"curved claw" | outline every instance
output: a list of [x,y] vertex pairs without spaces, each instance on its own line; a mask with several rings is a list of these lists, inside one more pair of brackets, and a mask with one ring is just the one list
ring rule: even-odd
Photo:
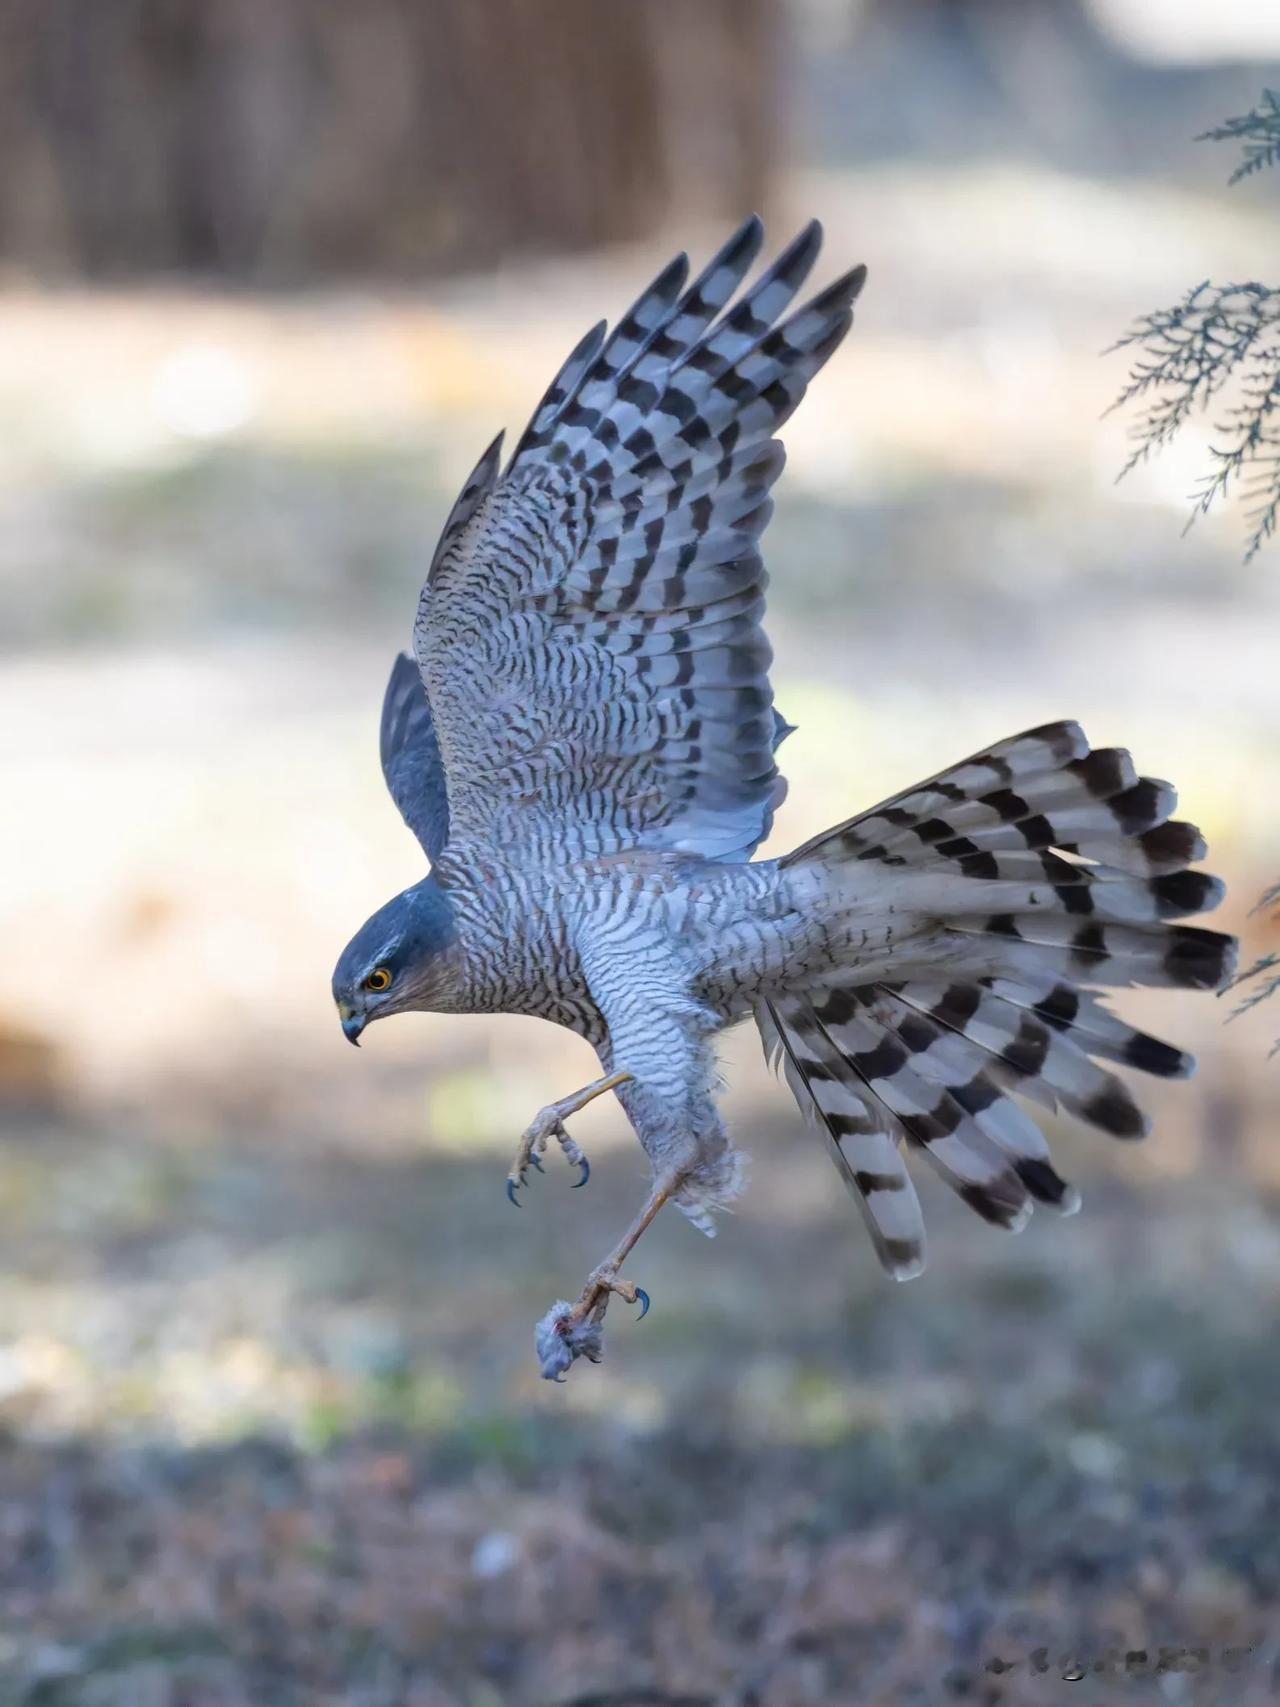
[[522,1207],[517,1196],[518,1182],[509,1178],[506,1183],[506,1193],[510,1203],[517,1207]]
[[579,1159],[579,1166],[581,1170],[581,1176],[579,1181],[575,1182],[572,1189],[579,1189],[587,1184],[590,1176],[590,1164],[585,1156]]
[[635,1286],[636,1298],[642,1307],[636,1320],[642,1320],[648,1312],[650,1308],[650,1297],[644,1289]]
[[536,1153],[531,1153],[529,1157],[529,1165],[540,1173],[544,1173],[544,1169],[540,1159]]

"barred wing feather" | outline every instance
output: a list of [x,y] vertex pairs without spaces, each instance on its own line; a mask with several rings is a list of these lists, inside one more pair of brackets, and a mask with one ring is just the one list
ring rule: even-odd
[[758,546],[772,509],[769,493],[784,464],[777,433],[848,328],[865,270],[856,269],[786,316],[819,251],[821,230],[813,223],[733,302],[762,242],[762,226],[752,218],[690,284],[683,255],[666,268],[610,333],[593,327],[557,375],[500,477],[492,446],[447,524],[421,599],[414,640],[447,772],[451,834],[466,841],[595,853],[638,847],[688,851],[719,859],[747,858],[765,835],[783,790],[774,750],[787,729],[773,708],[763,621],[766,574]]

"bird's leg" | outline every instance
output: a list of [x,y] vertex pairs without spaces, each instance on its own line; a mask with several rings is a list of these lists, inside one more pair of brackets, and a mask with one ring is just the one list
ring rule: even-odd
[[645,1231],[680,1183],[680,1174],[673,1171],[663,1176],[653,1187],[644,1205],[613,1251],[590,1275],[570,1318],[575,1324],[590,1315],[597,1320],[602,1319],[610,1296],[615,1293],[629,1303],[640,1303],[642,1316],[649,1310],[648,1294],[633,1284],[618,1278],[618,1270]]
[[543,1108],[523,1135],[512,1167],[507,1178],[507,1195],[512,1203],[519,1207],[517,1192],[524,1183],[527,1168],[531,1166],[542,1172],[540,1158],[551,1137],[556,1137],[570,1163],[580,1168],[581,1177],[574,1187],[586,1185],[591,1169],[584,1154],[564,1128],[563,1122],[600,1095],[632,1079],[632,1074],[626,1071],[616,1071],[589,1084],[570,1096]]
[[609,1300],[615,1294],[630,1304],[640,1303],[640,1317],[647,1313],[651,1302],[645,1290],[619,1277],[620,1267],[661,1208],[680,1187],[683,1170],[669,1170],[656,1181],[642,1209],[605,1261],[592,1271],[576,1304],[558,1303],[537,1326],[535,1341],[543,1376],[558,1381],[576,1358],[584,1355],[592,1362],[599,1362],[603,1352],[602,1327]]

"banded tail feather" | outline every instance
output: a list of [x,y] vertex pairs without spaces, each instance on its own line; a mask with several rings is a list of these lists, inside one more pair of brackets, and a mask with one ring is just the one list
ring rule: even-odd
[[911,1278],[923,1269],[925,1236],[921,1207],[899,1145],[900,1133],[876,1103],[848,1095],[843,1062],[826,1049],[820,1030],[803,1040],[773,1003],[765,1003],[756,1014],[768,1059],[782,1072],[807,1120],[825,1136],[832,1158],[858,1204],[883,1267],[898,1280]]
[[1187,1077],[1196,1065],[1189,1055],[1119,1019],[1089,986],[1157,985],[1218,990],[1234,973],[1236,943],[1230,936],[1171,921],[1211,909],[1224,892],[1219,880],[1187,868],[1206,851],[1197,828],[1172,818],[1177,798],[1169,784],[1139,776],[1123,749],[1091,749],[1078,725],[1066,721],[1037,728],[988,749],[806,843],[781,864],[818,867],[832,920],[865,923],[893,908],[894,930],[869,956],[858,932],[859,951],[820,988],[780,994],[758,1016],[766,1046],[809,1119],[820,1127],[871,1229],[882,1265],[897,1278],[909,1278],[923,1267],[923,1228],[900,1152],[914,1149],[980,1216],[1017,1231],[1037,1201],[1071,1214],[1080,1196],[1055,1170],[1040,1128],[1018,1098],[1065,1113],[1118,1139],[1141,1138],[1149,1123],[1113,1064],[1162,1077]]

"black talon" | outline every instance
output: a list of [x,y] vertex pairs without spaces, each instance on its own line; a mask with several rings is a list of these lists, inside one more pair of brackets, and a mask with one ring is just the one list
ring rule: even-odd
[[638,1316],[635,1320],[641,1320],[648,1313],[650,1306],[650,1298],[645,1290],[637,1286],[635,1289],[637,1301],[642,1305]]
[[543,1166],[539,1157],[535,1154],[531,1154],[529,1158],[529,1165],[540,1173],[544,1172]]
[[506,1183],[506,1190],[509,1201],[516,1207],[522,1207],[516,1195],[518,1188],[517,1182],[509,1178]]
[[581,1173],[581,1177],[579,1181],[574,1183],[572,1189],[578,1189],[587,1184],[590,1176],[590,1166],[586,1157],[582,1157],[579,1162]]

